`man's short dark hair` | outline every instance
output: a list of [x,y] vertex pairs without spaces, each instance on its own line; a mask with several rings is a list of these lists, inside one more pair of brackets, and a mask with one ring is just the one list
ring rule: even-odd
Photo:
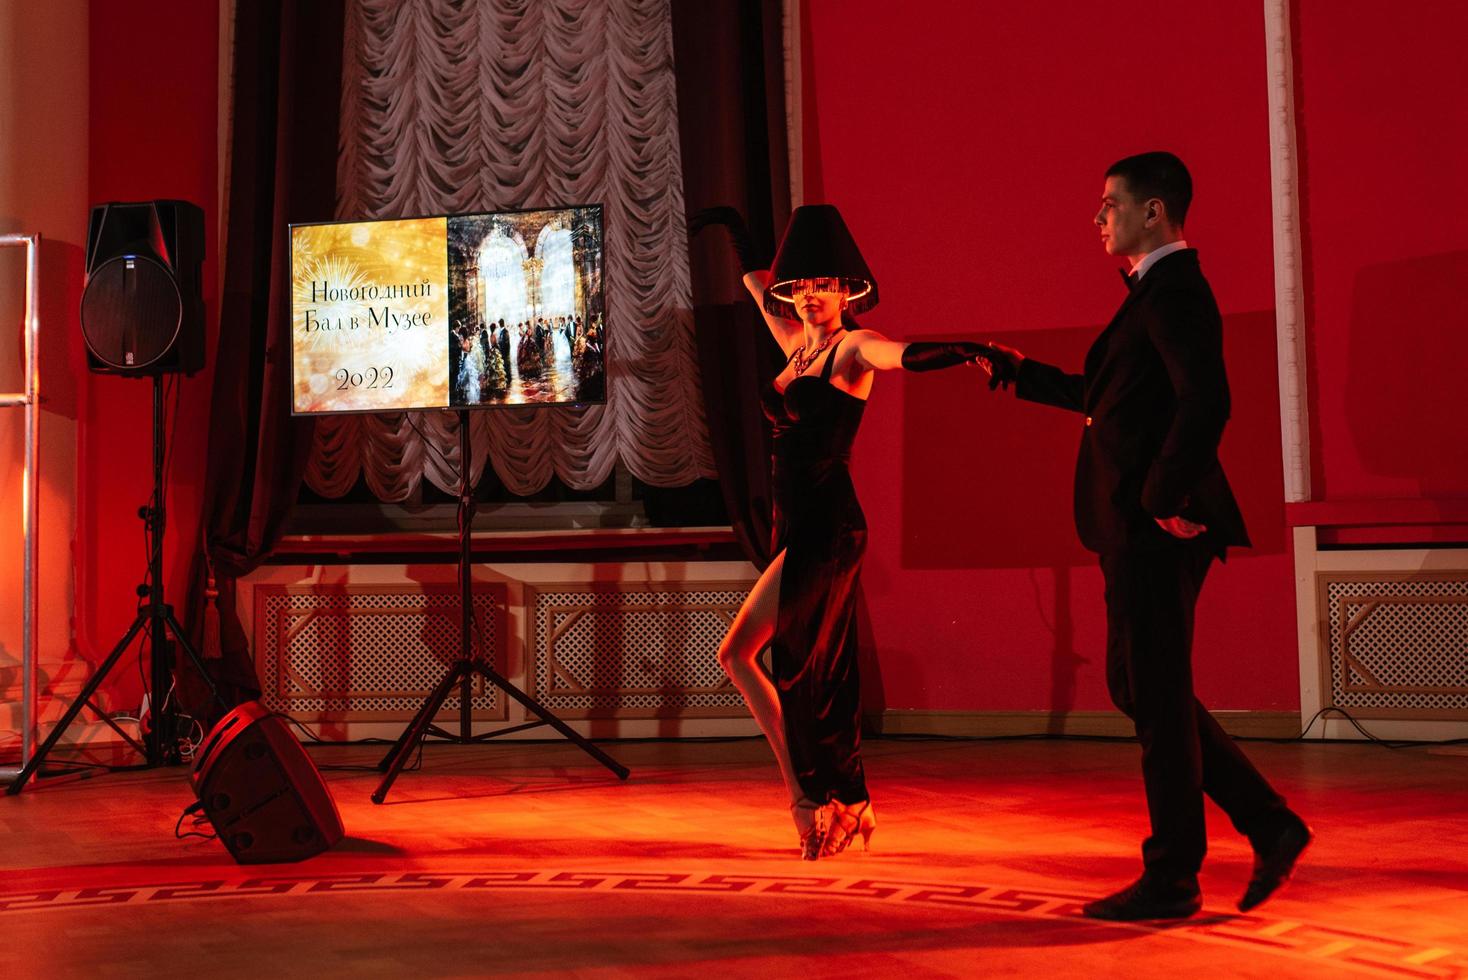
[[1105,177],[1119,177],[1125,180],[1128,189],[1137,200],[1159,199],[1163,202],[1169,219],[1174,226],[1182,227],[1192,198],[1192,180],[1187,168],[1176,155],[1162,150],[1130,156],[1114,163],[1106,172]]

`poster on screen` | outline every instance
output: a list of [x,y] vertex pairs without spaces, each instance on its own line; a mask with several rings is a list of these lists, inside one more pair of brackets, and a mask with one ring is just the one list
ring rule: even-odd
[[297,415],[538,405],[587,405],[606,401],[607,318],[604,299],[603,207],[598,203],[562,207],[430,217],[301,224],[290,225],[292,410]]

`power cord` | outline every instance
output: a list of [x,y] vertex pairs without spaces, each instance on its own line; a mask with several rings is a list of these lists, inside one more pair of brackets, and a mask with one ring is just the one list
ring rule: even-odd
[[[1386,740],[1371,732],[1346,710],[1335,706],[1326,706],[1316,712],[1297,735],[1284,738],[1275,738],[1256,736],[1236,736],[1236,740],[1280,744],[1287,744],[1307,742],[1356,743],[1355,739],[1328,739],[1323,734],[1317,738],[1308,738],[1307,733],[1325,715],[1337,715],[1344,719],[1370,743],[1389,749],[1468,744],[1468,738],[1437,740]],[[1104,742],[1124,742],[1135,741],[1135,736],[1105,735],[1091,735],[1049,732],[1006,735],[972,736],[939,734],[897,733],[880,734],[873,736],[881,740],[975,742],[1062,740]]]
[[[192,837],[208,840],[217,839],[218,833],[204,833],[196,829],[204,825],[210,825],[209,818],[203,811],[204,804],[202,800],[189,805],[181,812],[175,827],[175,835],[177,840]],[[182,832],[183,821],[192,815],[191,830]]]
[[187,734],[178,736],[176,744],[180,759],[183,763],[192,763],[201,744],[206,734],[201,721],[193,716],[185,714],[180,714],[177,720],[181,723],[186,721],[188,726],[186,730]]
[[1427,746],[1443,746],[1468,744],[1468,738],[1462,738],[1439,740],[1394,740],[1384,739],[1371,732],[1346,710],[1331,704],[1318,710],[1303,727],[1300,733],[1292,738],[1282,739],[1257,739],[1285,744],[1299,741],[1322,742],[1356,742],[1352,739],[1327,739],[1324,735],[1324,727],[1320,738],[1306,738],[1307,734],[1317,721],[1328,715],[1338,715],[1346,721],[1368,741],[1389,749],[1398,749]]
[[[302,733],[310,744],[319,745],[348,746],[389,745],[394,744],[394,740],[378,738],[370,738],[347,741],[329,741],[324,739],[296,719],[282,712],[272,712],[273,717],[282,719]],[[323,771],[366,771],[375,772],[379,771],[377,765],[319,765],[317,768]],[[410,771],[421,770],[424,740],[419,739],[415,760],[403,769]]]

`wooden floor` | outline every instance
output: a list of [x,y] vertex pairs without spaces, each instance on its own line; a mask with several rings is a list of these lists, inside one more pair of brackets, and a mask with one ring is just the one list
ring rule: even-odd
[[[304,863],[251,868],[235,865],[217,842],[174,839],[174,820],[191,798],[183,768],[130,773],[40,787],[0,802],[0,977],[530,976],[1071,977],[1468,977],[1468,754],[1420,748],[1394,751],[1362,744],[1249,744],[1246,749],[1319,833],[1291,886],[1251,916],[1233,911],[1250,869],[1249,850],[1218,811],[1210,810],[1211,851],[1203,873],[1204,913],[1171,928],[1102,923],[1078,918],[1077,905],[1133,878],[1145,825],[1134,743],[872,741],[867,766],[880,821],[871,853],[800,863],[774,768],[761,741],[717,743],[622,743],[607,746],[634,774],[623,784],[567,743],[429,747],[421,771],[404,773],[385,806],[369,803],[377,777],[363,772],[327,772],[350,837],[333,851]],[[371,763],[380,749],[318,746],[311,753],[323,765]]]

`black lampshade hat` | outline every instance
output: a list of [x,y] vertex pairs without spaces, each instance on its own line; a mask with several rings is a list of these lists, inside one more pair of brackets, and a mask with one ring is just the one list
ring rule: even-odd
[[764,293],[763,302],[766,311],[776,316],[797,319],[792,292],[793,283],[801,279],[839,278],[848,290],[846,311],[853,314],[870,309],[878,303],[877,284],[835,205],[822,204],[797,207],[791,216],[771,267],[772,278]]

